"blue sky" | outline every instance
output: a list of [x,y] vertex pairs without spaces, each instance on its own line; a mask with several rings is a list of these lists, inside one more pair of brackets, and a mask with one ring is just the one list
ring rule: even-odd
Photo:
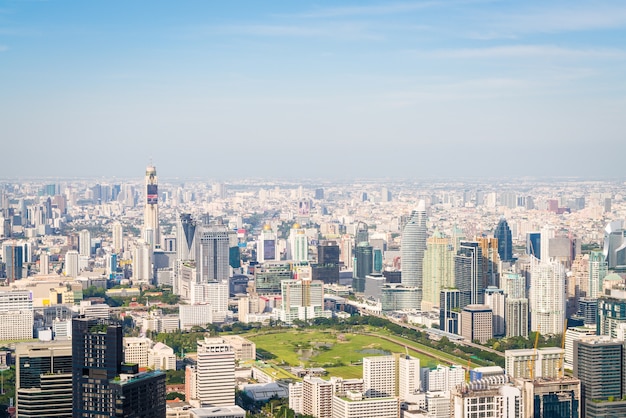
[[151,157],[163,177],[351,177],[546,176],[622,177],[626,143],[626,1],[414,1],[400,2],[272,1],[38,1],[0,0],[0,134],[3,158],[0,177],[39,176],[140,176]]

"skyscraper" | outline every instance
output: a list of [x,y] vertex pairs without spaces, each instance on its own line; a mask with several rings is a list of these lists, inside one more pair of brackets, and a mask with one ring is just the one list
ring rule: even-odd
[[198,277],[197,283],[204,283],[227,280],[230,276],[229,253],[230,238],[228,229],[224,225],[213,223],[209,225],[203,225],[201,229],[199,238],[200,242],[197,246],[196,266]]
[[79,255],[86,257],[91,257],[91,235],[89,231],[84,229],[79,232]]
[[424,255],[423,268],[423,287],[422,310],[429,310],[439,305],[440,290],[444,288],[449,288],[454,286],[454,251],[450,238],[446,237],[437,230],[433,235],[427,239]]
[[602,251],[590,251],[589,256],[588,267],[589,271],[588,298],[596,299],[601,295],[603,282],[608,272],[606,259]]
[[498,223],[494,232],[494,236],[498,241],[498,253],[501,261],[506,262],[513,261],[512,242],[512,236],[511,231],[507,222],[503,217]]
[[70,339],[64,341],[20,343],[16,345],[16,402],[17,416],[30,418],[51,416],[65,418],[72,418],[72,347]]
[[6,273],[6,285],[22,278],[22,273],[24,254],[24,247],[16,241],[10,241],[3,243],[2,248],[3,249],[2,256],[3,262],[5,263]]
[[419,303],[417,309],[421,308],[423,285],[423,266],[424,252],[426,248],[427,231],[426,224],[427,217],[425,203],[422,199],[419,201],[417,209],[413,211],[409,220],[402,231],[401,246],[402,284],[409,287],[414,287],[418,289],[418,297]]
[[257,261],[261,263],[268,261],[280,261],[280,254],[278,248],[278,238],[276,232],[272,230],[271,226],[267,223],[263,228],[257,242]]
[[290,259],[296,262],[304,261],[308,261],[308,241],[307,237],[305,233],[305,229],[296,223],[292,226],[289,237],[290,253]]
[[531,315],[531,331],[539,331],[543,334],[559,334],[563,332],[564,321],[565,317],[565,272],[564,268],[560,263],[541,261],[531,256],[530,279],[530,295],[529,300]]
[[165,374],[159,371],[139,373],[137,364],[124,364],[123,359],[122,328],[119,324],[105,320],[82,318],[75,318],[72,323],[72,372],[73,418],[128,416],[140,418],[165,417]]
[[150,164],[146,169],[145,179],[146,191],[146,199],[144,211],[144,222],[143,237],[151,246],[153,248],[160,245],[160,232],[159,225],[158,202],[158,185],[156,168]]
[[123,250],[123,230],[122,226],[120,222],[114,222],[112,228],[112,249],[114,253],[121,253]]
[[210,338],[206,337],[203,341],[198,341],[197,346],[196,389],[197,393],[196,395],[202,406],[227,406],[234,405],[235,401],[235,353],[233,347],[222,338]]
[[177,237],[176,241],[177,257],[180,260],[191,260],[195,259],[195,234],[197,227],[197,223],[192,217],[190,213],[181,213],[178,220],[177,227]]
[[459,289],[460,293],[460,307],[462,308],[470,304],[480,304],[484,303],[484,292],[487,286],[487,278],[483,270],[484,265],[483,260],[482,249],[477,241],[461,241],[455,259],[455,287]]

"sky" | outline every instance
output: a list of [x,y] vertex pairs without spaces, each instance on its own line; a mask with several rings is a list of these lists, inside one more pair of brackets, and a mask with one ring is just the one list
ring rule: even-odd
[[162,178],[188,178],[407,178],[567,176],[602,178],[625,178],[626,134],[626,3],[622,1],[483,1],[479,0],[367,1],[56,1],[0,0],[0,178],[29,177],[140,177],[151,160]]

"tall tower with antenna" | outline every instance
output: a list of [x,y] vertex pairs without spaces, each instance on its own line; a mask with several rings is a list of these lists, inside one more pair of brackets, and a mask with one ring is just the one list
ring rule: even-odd
[[145,179],[146,191],[146,199],[144,213],[144,222],[143,237],[146,242],[150,244],[152,248],[159,247],[160,245],[160,236],[158,212],[158,185],[156,168],[151,164],[146,167]]

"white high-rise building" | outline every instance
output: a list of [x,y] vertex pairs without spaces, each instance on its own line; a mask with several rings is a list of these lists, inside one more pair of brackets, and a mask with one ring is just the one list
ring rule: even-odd
[[591,251],[589,255],[588,269],[589,271],[588,298],[597,299],[602,293],[602,288],[604,279],[608,273],[608,267],[605,256],[602,251]]
[[408,355],[401,355],[398,360],[398,395],[401,400],[407,400],[411,396],[417,394],[420,390],[421,386],[420,377],[420,359],[412,357]]
[[413,211],[409,220],[403,230],[401,240],[401,256],[402,278],[402,285],[409,287],[414,287],[418,289],[418,304],[417,309],[421,309],[421,305],[423,285],[423,265],[424,253],[426,249],[427,231],[426,223],[427,217],[425,202],[420,199],[417,209]]
[[538,260],[534,257],[531,257],[530,280],[530,298],[529,298],[531,317],[531,331],[538,331],[542,334],[559,334],[563,332],[564,321],[565,317],[565,281],[566,279],[564,267],[559,263],[553,262],[546,262]]
[[363,358],[363,375],[365,396],[369,398],[379,398],[392,397],[396,396],[396,369],[397,365],[396,358],[390,354],[386,356],[368,357]]
[[147,338],[131,337],[123,337],[124,362],[129,363],[138,364],[139,367],[148,367],[148,352],[151,344],[151,340]]
[[493,325],[492,327],[494,336],[501,336],[505,335],[505,295],[503,290],[490,286],[485,291],[485,305],[489,306],[492,310],[493,317]]
[[302,413],[319,418],[332,418],[332,404],[334,388],[332,383],[316,377],[312,377],[306,376],[302,383]]
[[345,397],[333,396],[332,403],[332,418],[396,418],[400,416],[400,405],[397,398],[393,397],[383,398],[364,398],[362,394],[357,392],[348,392]]
[[151,259],[151,248],[149,244],[139,240],[133,254],[133,284],[147,284],[151,282],[153,275]]
[[78,251],[72,250],[66,252],[65,258],[64,265],[64,272],[65,276],[72,277],[78,277],[79,273],[79,255]]
[[549,243],[551,239],[555,237],[555,230],[551,227],[548,226],[541,229],[540,234],[540,258],[542,262],[550,262],[550,253],[549,249],[550,249]]
[[453,365],[449,367],[441,365],[439,365],[435,368],[422,368],[422,389],[426,392],[432,392],[449,391],[455,388],[458,384],[463,383],[465,376],[465,371],[461,365]]
[[290,253],[290,259],[296,262],[308,261],[308,240],[305,229],[300,226],[300,225],[296,223],[292,226],[289,237]]
[[281,320],[287,324],[292,324],[294,320],[300,320],[304,321],[311,320],[318,317],[328,317],[332,316],[332,312],[324,310],[324,286],[322,281],[305,279],[303,280],[281,280],[281,293],[282,297],[279,311]]
[[31,292],[27,290],[15,290],[6,292],[0,292],[0,341],[9,340],[18,340],[33,339],[33,334],[34,317],[33,308],[33,300]]
[[144,216],[143,237],[152,249],[160,244],[159,212],[158,211],[158,182],[156,168],[150,164],[146,169],[145,178],[145,186],[146,198],[144,212]]
[[112,247],[113,253],[119,254],[119,253],[123,252],[123,230],[121,222],[115,222],[112,226]]
[[235,404],[235,354],[231,345],[221,338],[206,338],[202,341],[198,341],[197,350],[197,397],[202,406],[230,406]]
[[79,255],[86,257],[91,257],[91,235],[88,230],[84,229],[79,232]]
[[50,253],[46,251],[40,254],[39,262],[40,260],[39,269],[39,273],[43,275],[46,275],[50,273]]

